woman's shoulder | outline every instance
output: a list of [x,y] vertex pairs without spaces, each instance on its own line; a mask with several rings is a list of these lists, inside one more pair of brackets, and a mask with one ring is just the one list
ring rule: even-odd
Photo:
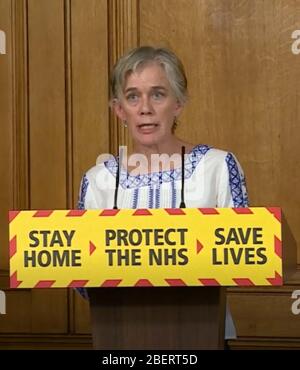
[[112,154],[108,156],[102,158],[98,157],[98,158],[95,165],[87,170],[85,174],[86,177],[91,180],[102,176],[106,176],[115,172],[117,167],[117,163],[115,158]]
[[200,155],[201,156],[205,155],[207,157],[217,159],[223,159],[227,156],[233,153],[230,152],[222,149],[221,149],[213,147],[213,146],[205,144],[198,144],[194,146],[190,152],[193,155],[198,156]]
[[195,163],[199,163],[199,164],[212,166],[216,168],[224,167],[240,166],[239,162],[235,154],[230,151],[223,149],[216,148],[212,146],[203,144],[197,144],[192,150],[189,157],[190,161]]

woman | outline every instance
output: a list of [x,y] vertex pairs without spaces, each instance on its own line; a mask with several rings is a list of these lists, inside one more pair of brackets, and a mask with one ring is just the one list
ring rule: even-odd
[[[187,82],[183,66],[175,54],[166,49],[155,49],[151,47],[140,47],[131,51],[120,59],[115,66],[112,74],[111,87],[112,98],[111,103],[115,113],[127,127],[133,140],[134,150],[128,157],[124,156],[122,161],[114,157],[90,169],[83,178],[80,193],[79,208],[111,208],[115,205],[119,208],[172,208],[179,207],[181,200],[182,177],[184,177],[184,194],[186,207],[246,207],[248,202],[244,176],[241,168],[233,154],[200,144],[194,145],[182,141],[175,134],[176,122],[187,100]],[[114,190],[120,161],[120,179],[117,204],[114,204]],[[181,152],[183,146],[186,153],[183,168],[181,162]]]
[[[88,171],[82,179],[79,203],[79,209],[130,208],[157,208],[194,207],[247,207],[247,195],[244,176],[241,168],[233,154],[201,144],[195,145],[183,141],[175,135],[176,122],[187,100],[187,81],[182,63],[175,54],[166,49],[155,49],[151,47],[140,47],[131,51],[120,59],[114,67],[111,83],[111,105],[115,113],[127,127],[133,140],[133,151],[128,158],[124,155],[100,163]],[[227,315],[227,337],[234,335],[234,328],[229,326],[231,318]],[[182,147],[187,154],[182,157]],[[184,192],[181,191],[184,185]]]

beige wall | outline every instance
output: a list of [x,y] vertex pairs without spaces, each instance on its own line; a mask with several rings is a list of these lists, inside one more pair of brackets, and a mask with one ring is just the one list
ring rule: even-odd
[[[300,55],[294,55],[291,50],[293,30],[300,29],[300,0],[244,0],[50,0],[0,0],[0,28],[7,33],[7,55],[0,55],[0,205],[0,288],[8,288],[8,256],[7,209],[75,208],[80,178],[84,171],[93,165],[98,154],[109,151],[115,152],[119,144],[128,143],[127,134],[108,110],[108,74],[114,61],[127,49],[137,45],[148,44],[167,46],[175,50],[185,64],[189,81],[190,100],[180,120],[178,134],[187,140],[196,143],[204,143],[235,152],[246,172],[251,206],[281,206],[297,242],[299,265],[300,261],[300,199],[299,144],[300,140],[299,115]],[[90,345],[88,305],[70,291],[62,290],[7,290],[7,315],[0,316],[0,347],[11,346],[81,347]],[[280,346],[300,346],[300,319],[290,312],[292,291],[300,286],[300,272],[287,286],[277,288],[230,289],[230,299],[240,338],[231,347]],[[275,342],[267,341],[273,335]]]

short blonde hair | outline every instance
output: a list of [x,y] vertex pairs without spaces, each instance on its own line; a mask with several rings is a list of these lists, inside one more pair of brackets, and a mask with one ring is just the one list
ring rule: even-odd
[[119,99],[123,96],[123,92],[126,80],[129,74],[136,71],[146,65],[152,62],[156,62],[164,68],[168,80],[174,94],[180,103],[184,104],[187,99],[187,80],[183,65],[179,58],[171,51],[166,48],[154,48],[150,46],[143,46],[131,50],[126,54],[120,58],[113,68],[111,79],[111,100]]

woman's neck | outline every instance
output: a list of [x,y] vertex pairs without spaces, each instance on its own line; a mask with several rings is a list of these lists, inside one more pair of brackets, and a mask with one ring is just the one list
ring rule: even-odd
[[133,151],[132,155],[137,153],[145,155],[145,156],[150,158],[152,154],[164,154],[171,155],[175,153],[180,153],[181,151],[181,147],[184,145],[188,144],[184,142],[175,136],[172,136],[169,140],[151,145],[146,146],[139,143],[134,143],[133,147]]
[[143,145],[136,143],[133,147],[133,152],[129,154],[128,159],[127,168],[129,173],[133,175],[150,173],[170,170],[176,168],[181,167],[181,150],[182,146],[185,146],[185,152],[188,153],[191,151],[194,146],[181,140],[174,136],[169,142],[159,143],[154,145],[148,146]]

